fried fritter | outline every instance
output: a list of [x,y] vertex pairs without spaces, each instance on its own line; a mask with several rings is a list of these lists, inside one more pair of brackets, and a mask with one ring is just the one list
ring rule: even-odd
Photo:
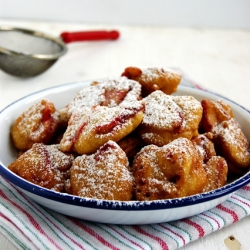
[[30,149],[34,143],[42,143],[47,144],[50,140],[54,134],[58,126],[59,122],[59,115],[53,103],[48,100],[44,99],[34,104],[20,115],[15,121],[11,129],[11,134],[14,146],[18,149],[24,151]]
[[214,142],[217,154],[222,155],[233,168],[246,168],[250,166],[249,142],[242,131],[239,123],[235,120],[233,112],[230,106],[223,101],[203,100],[201,103],[203,107],[203,116],[201,124],[201,129],[207,132],[213,132],[213,142]]
[[199,155],[203,162],[203,166],[206,172],[208,182],[203,190],[203,192],[207,192],[221,187],[225,185],[227,180],[228,168],[227,162],[224,158],[220,156],[216,156],[216,152],[214,147],[214,143],[212,142],[213,138],[213,133],[209,132],[210,133],[202,134],[192,139],[192,143],[193,143]]
[[65,180],[69,177],[69,170],[75,157],[71,154],[65,154],[59,150],[59,145],[45,145],[41,143],[34,143],[31,149],[30,149],[25,152],[13,162],[9,166],[8,168],[15,173],[26,180],[31,182],[42,187],[50,189],[61,192],[64,188],[64,184]]
[[130,102],[125,106],[105,107],[107,106],[98,106],[91,109],[86,107],[80,111],[76,111],[71,115],[67,129],[60,143],[60,147],[63,152],[76,152],[79,154],[88,154],[93,153],[101,146],[108,141],[112,140],[117,142],[129,134],[139,125],[142,120],[145,107],[144,103],[140,101],[133,101],[135,102]]
[[226,161],[223,157],[217,156],[212,156],[204,165],[208,181],[206,186],[204,187],[203,192],[207,192],[222,187],[226,184],[228,171],[228,166]]
[[166,94],[170,94],[175,93],[180,82],[182,77],[180,73],[178,71],[170,69],[165,69],[157,67],[153,67],[149,68],[141,69],[137,67],[127,67],[122,74],[122,76],[126,76],[129,80],[130,79],[137,81],[141,84],[142,88],[142,96],[144,97],[157,90],[161,90],[162,91]]
[[198,130],[200,121],[202,117],[202,108],[200,102],[191,96],[172,96],[164,94],[162,91],[158,90],[143,99],[145,102],[145,111],[143,119],[138,129],[138,132],[146,144],[153,144],[159,146],[163,146],[177,138],[184,137],[190,139],[198,135]]
[[194,144],[200,156],[203,160],[204,164],[205,163],[213,156],[216,156],[216,152],[214,147],[214,143],[212,142],[213,136],[213,134],[211,133],[207,133],[205,134],[201,134],[196,137],[192,139],[192,141]]
[[128,168],[129,163],[125,153],[115,142],[109,141],[102,146],[95,154],[87,155],[83,155],[76,158],[71,169],[70,179],[72,194],[78,196],[99,199],[128,201],[132,199],[134,179],[132,174]]
[[214,101],[212,100],[206,99],[201,101],[201,103],[203,110],[203,114],[201,122],[201,129],[206,132],[213,132],[216,126],[222,122],[223,122],[235,117],[234,116],[232,109],[228,104],[221,100]]
[[213,132],[216,126],[222,122],[228,120],[232,118],[234,118],[234,116],[233,112],[231,108],[228,104],[221,100],[214,101],[209,99],[205,99],[201,101],[201,104],[203,108],[203,116],[201,122],[201,128],[206,132]]
[[216,127],[214,131],[215,135],[214,141],[217,149],[218,154],[222,155],[226,160],[236,167],[242,168],[246,168],[250,166],[249,142],[243,133],[239,124],[234,118],[227,121],[224,121],[218,125]]
[[136,101],[141,99],[141,86],[138,82],[128,79],[125,77],[119,77],[117,78],[111,78],[93,82],[90,86],[84,88],[80,91],[77,94],[74,98],[69,104],[66,108],[68,115],[68,119],[75,110],[80,110],[84,107],[88,107],[91,108],[99,105],[101,106],[114,107],[120,105],[122,105],[127,102]]
[[135,179],[135,196],[137,200],[146,200],[169,199],[187,196],[201,193],[207,183],[207,177],[204,169],[202,160],[196,150],[192,142],[185,138],[179,138],[162,147],[158,147],[154,145],[149,145],[143,148],[136,156],[133,165],[133,171]]

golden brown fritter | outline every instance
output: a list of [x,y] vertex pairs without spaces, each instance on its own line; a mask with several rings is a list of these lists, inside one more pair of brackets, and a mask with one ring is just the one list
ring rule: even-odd
[[117,142],[129,134],[139,125],[142,120],[145,106],[143,102],[139,101],[135,101],[123,106],[116,106],[111,108],[103,106],[98,106],[91,109],[84,107],[81,112],[74,112],[71,116],[67,129],[60,143],[60,147],[63,152],[76,152],[79,154],[88,154],[93,153],[101,146],[108,141],[112,140]]
[[136,156],[133,165],[133,169],[135,180],[135,196],[137,200],[146,200],[169,199],[187,196],[201,193],[207,183],[207,177],[204,169],[202,160],[196,150],[192,142],[185,138],[179,138],[162,147],[158,147],[154,145],[149,145],[143,148]]
[[203,134],[196,137],[192,139],[192,143],[193,143],[199,155],[203,162],[203,166],[206,172],[208,182],[203,190],[203,192],[207,192],[221,187],[225,185],[227,180],[228,168],[227,162],[224,158],[220,156],[216,156],[216,152],[212,141],[213,137],[213,135],[210,131],[209,133]]
[[214,140],[218,153],[222,156],[229,162],[236,167],[242,168],[246,168],[250,166],[249,142],[243,133],[239,124],[234,118],[223,122],[216,126],[214,130]]
[[13,162],[9,166],[8,168],[15,173],[26,180],[31,182],[42,187],[55,190],[61,192],[64,188],[64,184],[65,180],[69,177],[69,170],[71,166],[74,159],[74,156],[70,154],[69,155],[65,154],[59,150],[59,145],[45,145],[41,143],[34,143],[32,148],[25,152]]
[[196,137],[192,139],[192,141],[201,158],[202,158],[204,163],[206,163],[212,156],[216,156],[216,152],[214,147],[214,143],[212,142],[213,136],[213,134],[211,133],[207,133],[205,134],[201,134]]
[[72,194],[72,191],[70,179],[70,175],[69,174],[69,178],[65,180],[64,185],[64,192],[70,194]]
[[222,122],[228,120],[232,118],[234,118],[233,112],[230,106],[222,100],[212,101],[214,100],[205,99],[201,101],[201,104],[203,108],[203,116],[201,122],[201,128],[206,132],[213,132],[216,126]]
[[233,166],[233,168],[246,168],[250,166],[249,142],[243,133],[239,124],[235,119],[232,109],[229,105],[222,101],[203,100],[201,103],[203,107],[203,116],[201,124],[202,130],[213,133],[213,140],[217,153],[225,158],[229,164]]
[[172,96],[164,94],[162,91],[158,90],[143,99],[145,102],[145,111],[143,119],[138,129],[138,132],[146,144],[153,144],[159,146],[163,146],[177,138],[184,137],[190,139],[198,135],[198,130],[200,121],[202,117],[202,108],[200,102],[191,96]]
[[30,149],[34,143],[43,143],[47,144],[50,140],[54,134],[58,126],[59,120],[59,116],[53,103],[48,100],[44,99],[34,104],[20,115],[16,120],[13,125],[11,129],[11,134],[14,146],[18,149],[24,151]]
[[208,181],[206,185],[203,190],[203,192],[207,192],[222,187],[226,184],[228,171],[228,168],[226,160],[222,157],[218,156],[212,156],[204,165]]
[[141,86],[138,82],[128,79],[124,77],[120,77],[116,78],[105,79],[93,82],[90,86],[86,87],[79,91],[71,102],[67,106],[63,111],[64,114],[66,109],[68,114],[68,119],[75,110],[80,110],[84,107],[88,107],[91,108],[97,106],[102,106],[113,107],[124,104],[127,102],[136,101],[141,99]]
[[59,128],[63,130],[63,129],[65,130],[67,128],[69,119],[68,108],[68,104],[67,106],[63,108],[58,111],[59,113]]
[[130,79],[137,81],[141,84],[142,88],[142,96],[144,97],[157,90],[161,90],[162,91],[166,94],[170,94],[175,93],[180,82],[182,77],[180,73],[178,71],[170,69],[165,69],[158,67],[153,67],[149,68],[141,69],[137,67],[127,67],[122,74],[122,76],[126,76],[129,80]]
[[100,148],[95,154],[87,155],[83,155],[76,158],[71,169],[71,173],[70,178],[72,194],[78,196],[99,199],[128,201],[132,199],[134,179],[132,174],[128,168],[128,160],[123,150],[113,141],[109,141]]

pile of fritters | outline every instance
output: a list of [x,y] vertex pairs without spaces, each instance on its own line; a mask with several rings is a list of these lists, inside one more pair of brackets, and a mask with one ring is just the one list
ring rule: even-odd
[[64,192],[78,196],[99,199],[128,201],[133,200],[147,200],[170,199],[188,196],[213,190],[225,185],[229,175],[239,176],[249,171],[250,162],[249,143],[234,116],[231,107],[223,101],[205,100],[199,101],[191,96],[181,96],[171,95],[176,91],[181,80],[181,74],[174,70],[159,68],[158,67],[142,69],[135,67],[127,67],[120,77],[93,82],[90,86],[79,91],[71,102],[58,111],[52,102],[46,99],[40,100],[22,113],[16,120],[11,129],[12,144],[20,151],[17,159],[9,165],[9,169],[26,180],[40,186],[60,192]]

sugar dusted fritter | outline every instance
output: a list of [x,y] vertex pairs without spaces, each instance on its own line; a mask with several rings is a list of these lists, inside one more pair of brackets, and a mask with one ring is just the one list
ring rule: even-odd
[[207,177],[207,183],[203,190],[203,192],[207,192],[221,187],[225,185],[227,180],[228,170],[228,166],[226,161],[223,157],[219,156],[216,155],[216,152],[214,147],[214,143],[212,142],[213,138],[213,134],[209,132],[209,133],[199,135],[196,137],[192,139],[192,144],[193,143],[199,155],[202,160],[204,169],[205,169]]
[[89,155],[83,155],[76,158],[71,169],[70,180],[70,189],[73,195],[97,199],[113,200],[128,201],[132,199],[134,179],[133,176],[128,167],[129,163],[125,153],[115,142],[109,141],[99,148],[96,153]]
[[234,118],[231,119],[227,121],[224,121],[220,124],[216,126],[214,131],[215,135],[215,139],[214,140],[218,153],[228,160],[228,162],[235,166],[236,167],[242,168],[246,168],[250,166],[249,142],[243,133],[239,124]]
[[59,150],[59,145],[45,145],[41,143],[34,143],[32,148],[22,154],[15,161],[10,164],[8,168],[15,173],[26,180],[31,182],[42,187],[50,189],[61,192],[64,188],[64,184],[65,180],[69,177],[69,170],[75,157],[71,154],[65,154]]
[[58,126],[59,122],[59,115],[53,103],[46,99],[42,99],[31,106],[20,115],[15,121],[11,129],[11,134],[13,143],[16,148],[24,151],[30,149],[34,143],[43,143],[47,144],[50,140],[54,134]]
[[89,154],[94,152],[102,145],[110,140],[117,142],[132,132],[141,122],[143,117],[145,106],[142,101],[135,101],[133,102],[129,102],[123,106],[108,107],[104,106],[98,106],[90,109],[85,107],[80,111],[76,111],[72,114],[66,131],[60,143],[60,147],[63,152],[76,152],[79,154]]
[[115,78],[109,78],[93,82],[90,86],[84,88],[76,94],[76,95],[66,108],[63,109],[64,115],[66,110],[67,112],[68,119],[75,110],[81,110],[83,107],[87,107],[91,108],[99,105],[101,106],[114,107],[118,105],[122,105],[128,102],[139,100],[141,99],[141,86],[138,82],[128,79],[124,77],[119,77]]
[[211,133],[207,133],[205,134],[201,134],[196,137],[193,138],[192,141],[196,149],[203,161],[205,164],[212,156],[216,156],[216,152],[214,146],[214,144],[212,140],[213,138],[213,134]]
[[199,101],[197,101],[194,97],[190,96],[172,96],[164,94],[162,91],[158,90],[143,99],[145,102],[145,111],[143,119],[138,129],[138,133],[139,133],[146,144],[154,144],[158,146],[162,146],[167,144],[175,139],[182,137],[190,139],[198,135],[198,130],[200,121],[202,117],[202,107]]
[[182,77],[180,73],[176,70],[160,68],[161,67],[152,67],[141,69],[137,67],[127,67],[122,74],[122,76],[126,76],[129,80],[130,79],[137,81],[141,84],[142,88],[142,96],[144,97],[157,90],[161,90],[162,91],[166,94],[171,94],[177,91],[177,88],[180,82]]
[[225,158],[228,162],[229,166],[233,165],[233,168],[249,168],[250,164],[249,142],[243,133],[239,124],[234,117],[231,107],[223,101],[214,101],[205,99],[201,102],[203,109],[203,116],[201,124],[201,129],[207,132],[213,132],[213,140],[217,153]]
[[211,191],[224,186],[226,184],[228,172],[228,166],[226,161],[223,157],[217,156],[213,156],[204,164],[204,168],[206,172],[207,178],[207,183],[203,190],[203,192],[206,192]]
[[201,101],[201,102],[203,109],[203,116],[201,122],[201,129],[205,131],[206,132],[213,132],[216,126],[220,124],[222,122],[234,118],[234,115],[232,109],[228,104],[221,100],[214,101],[209,99],[205,99]]
[[149,200],[168,199],[182,197],[201,193],[207,183],[207,177],[204,169],[202,160],[196,150],[192,142],[185,138],[179,138],[164,146],[160,147],[153,145],[149,145],[143,148],[136,156],[133,165],[133,169],[135,180],[135,195],[137,200]]

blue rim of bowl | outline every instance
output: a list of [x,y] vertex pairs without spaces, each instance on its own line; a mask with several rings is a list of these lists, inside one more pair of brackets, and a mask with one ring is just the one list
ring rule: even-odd
[[[191,196],[179,198],[171,199],[148,201],[119,201],[101,200],[81,197],[70,195],[69,194],[56,192],[36,185],[25,180],[8,170],[0,160],[0,174],[8,181],[19,188],[38,196],[64,204],[98,209],[117,210],[135,211],[146,210],[154,210],[169,209],[194,205],[214,200],[231,194],[249,183],[250,183],[250,171],[238,179],[218,189],[205,193],[198,194]],[[21,98],[9,105],[0,112],[0,114],[9,107],[24,99],[42,92],[47,92],[52,89],[68,87],[75,84],[79,84],[80,82],[75,83],[71,83],[44,89]],[[250,114],[250,111],[238,104],[225,97],[207,90],[203,90],[190,86],[182,85],[183,88],[194,89],[198,92],[205,92],[224,99],[236,105]]]

